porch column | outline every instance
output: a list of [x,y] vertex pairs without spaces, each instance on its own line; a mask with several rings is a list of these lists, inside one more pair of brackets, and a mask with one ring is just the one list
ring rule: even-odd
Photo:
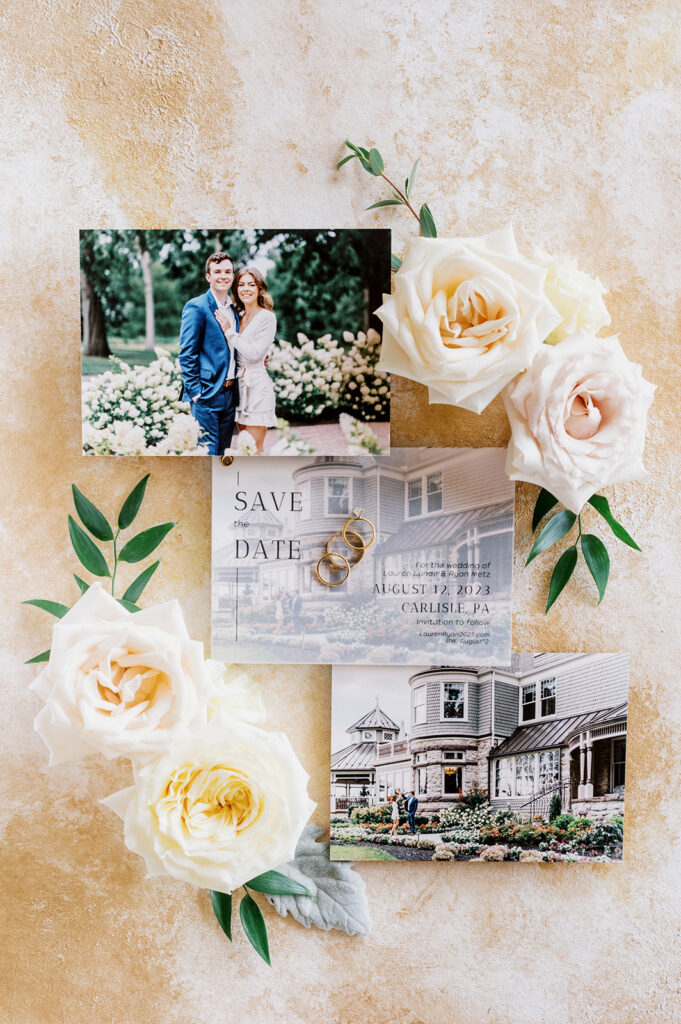
[[586,736],[586,780],[584,798],[593,798],[593,778],[592,774],[593,758],[593,741],[591,733],[587,731]]
[[586,751],[585,738],[584,734],[580,734],[580,744],[579,748],[580,766],[580,779],[578,787],[578,799],[583,799],[585,795],[585,779],[586,757]]

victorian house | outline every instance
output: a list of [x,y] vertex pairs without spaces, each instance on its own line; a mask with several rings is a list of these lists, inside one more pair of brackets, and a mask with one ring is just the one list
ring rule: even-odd
[[627,655],[594,654],[514,655],[511,667],[489,669],[431,668],[408,676],[411,708],[410,737],[379,742],[374,763],[374,792],[381,801],[397,789],[416,791],[423,811],[433,812],[454,804],[476,785],[489,793],[493,807],[510,808],[530,816],[547,813],[552,795],[559,794],[563,808],[599,821],[623,810],[625,771],[628,674]]
[[393,741],[399,736],[401,727],[379,708],[378,698],[375,706],[345,730],[352,740],[349,745],[332,755],[331,766],[331,811],[346,811],[351,804],[372,804],[379,801],[375,781],[375,763],[377,759],[379,744]]

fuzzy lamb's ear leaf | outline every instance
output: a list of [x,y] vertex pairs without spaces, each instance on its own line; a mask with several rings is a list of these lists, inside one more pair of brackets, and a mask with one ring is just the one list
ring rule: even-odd
[[625,529],[614,517],[610,509],[608,499],[601,495],[595,494],[589,499],[589,503],[604,519],[608,524],[614,534],[618,539],[636,550],[642,550]]
[[543,528],[533,546],[525,564],[527,567],[534,558],[567,534],[576,522],[577,516],[569,510],[562,510],[550,519]]
[[121,530],[126,529],[132,524],[141,506],[144,496],[148,479],[150,474],[146,474],[133,489],[126,499],[120,511],[118,518],[118,526]]
[[550,492],[542,488],[539,493],[535,504],[532,521],[532,532],[534,532],[542,518],[559,502]]
[[279,915],[286,917],[288,913],[306,927],[314,926],[324,930],[339,929],[350,935],[370,935],[371,927],[365,882],[349,863],[329,860],[328,844],[316,842],[323,830],[314,824],[307,824],[298,843],[294,861],[277,869],[307,888],[312,896],[292,895],[268,895],[267,899]]
[[549,588],[549,593],[545,613],[547,613],[562,591],[569,580],[573,572],[577,562],[578,555],[577,546],[574,545],[566,549],[557,562],[552,575]]
[[246,935],[253,947],[266,963],[271,966],[267,933],[265,921],[259,906],[247,891],[240,903],[240,918]]
[[396,255],[392,254],[391,257],[391,270],[395,272],[399,270],[401,266],[403,261]]
[[581,538],[581,549],[590,572],[597,586],[599,593],[599,605],[602,600],[607,586],[610,568],[610,558],[604,543],[598,536],[591,534],[583,534]]
[[100,541],[108,542],[113,540],[113,533],[111,527],[105,517],[95,505],[86,498],[76,486],[72,485],[73,498],[76,511],[82,523],[91,534]]

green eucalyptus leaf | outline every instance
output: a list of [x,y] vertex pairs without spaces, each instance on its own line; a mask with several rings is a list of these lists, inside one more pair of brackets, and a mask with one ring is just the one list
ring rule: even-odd
[[51,614],[60,619],[69,611],[69,607],[60,603],[54,602],[49,600],[37,599],[32,599],[21,602],[24,604],[35,606]]
[[372,148],[369,153],[369,162],[372,173],[376,176],[380,176],[384,169],[384,163],[380,153],[376,148]]
[[271,966],[267,934],[264,918],[258,905],[247,891],[240,902],[240,917],[245,933],[251,944],[266,963]]
[[595,494],[589,499],[589,503],[604,519],[610,527],[614,535],[621,541],[638,551],[642,550],[625,529],[614,517],[610,509],[608,499],[601,495]]
[[91,586],[76,574],[73,574],[74,578],[82,596],[89,588]]
[[233,899],[231,894],[227,894],[220,892],[211,890],[211,900],[213,909],[216,917],[223,931],[231,942],[232,940],[231,920]]
[[343,165],[357,157],[357,154],[353,153],[340,160],[337,164],[337,170],[339,170]]
[[366,210],[370,210],[385,207],[404,205],[403,201],[400,199],[387,199],[375,203],[366,208]]
[[72,545],[77,556],[82,565],[95,576],[110,577],[110,572],[103,554],[81,527],[77,523],[69,514],[68,521],[69,533]]
[[170,522],[146,529],[129,540],[124,546],[119,555],[119,561],[134,563],[140,561],[153,552],[176,523]]
[[158,567],[161,561],[156,561],[142,572],[127,588],[122,597],[122,601],[134,603],[138,600],[147,584]]
[[129,612],[137,612],[141,610],[139,606],[122,598],[116,598],[117,602]]
[[577,562],[578,554],[576,544],[567,549],[561,556],[556,564],[550,581],[549,592],[545,613],[547,613],[562,591],[569,580],[573,572]]
[[534,558],[567,534],[576,522],[577,516],[569,510],[562,510],[550,519],[543,528],[533,546],[525,564],[527,567]]
[[610,558],[604,543],[598,536],[591,534],[583,534],[581,538],[581,549],[590,572],[597,586],[599,593],[599,605],[602,600],[607,586],[610,568]]
[[262,893],[274,895],[290,895],[311,896],[310,890],[284,873],[275,870],[271,870],[255,877],[246,883],[249,888]]
[[437,232],[434,220],[431,212],[426,203],[421,208],[419,217],[421,232],[422,235],[426,237],[437,237]]
[[85,528],[97,539],[105,542],[113,540],[113,530],[104,516],[94,504],[88,500],[76,486],[72,484],[72,491],[75,508],[78,515]]
[[416,172],[419,164],[419,160],[417,158],[413,166],[405,187],[406,194],[408,199],[410,198],[413,190]]
[[391,270],[395,272],[399,270],[401,266],[403,261],[397,255],[391,254]]
[[146,474],[135,486],[126,499],[120,511],[118,518],[118,526],[121,530],[126,529],[131,525],[140,509],[144,496],[148,479],[150,474]]
[[26,661],[25,664],[31,664],[43,662],[48,662],[50,655],[50,650],[48,650]]
[[559,502],[550,492],[543,488],[540,491],[535,504],[532,521],[532,532],[534,532],[542,518]]

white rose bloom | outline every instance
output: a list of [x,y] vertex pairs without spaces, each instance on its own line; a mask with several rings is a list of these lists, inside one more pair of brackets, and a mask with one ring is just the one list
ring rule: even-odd
[[569,257],[555,257],[537,249],[534,254],[534,262],[547,271],[544,291],[549,300],[561,316],[563,320],[544,341],[548,344],[556,345],[580,328],[595,334],[603,327],[610,324],[611,319],[602,297],[607,291],[599,278],[593,278],[579,269],[576,261]]
[[376,312],[385,325],[379,369],[390,371],[428,385],[430,402],[445,402],[480,413],[510,380],[529,365],[546,337],[562,320],[542,291],[546,272],[519,255],[511,227],[499,231],[479,238],[440,239],[418,237],[412,240],[400,269],[394,276],[394,292]]
[[214,695],[215,683],[205,666],[202,644],[189,638],[178,601],[131,613],[95,583],[54,627],[50,660],[30,687],[46,702],[34,721],[35,728],[50,750],[50,765],[70,760],[98,751],[110,759],[120,755],[132,758],[148,756],[165,749],[200,716],[207,701]]
[[293,858],[298,839],[315,806],[306,793],[308,778],[284,733],[269,732],[235,718],[222,717],[203,729],[182,739],[170,751],[135,769],[135,785],[102,801],[123,818],[126,846],[145,859],[148,875],[168,875],[201,887],[229,893],[260,873],[275,869]]
[[505,470],[511,479],[530,481],[544,487],[569,509],[577,513],[592,494],[608,485],[647,476],[642,463],[647,413],[656,388],[642,377],[641,366],[628,361],[616,336],[599,339],[581,329],[556,346],[543,346],[530,368],[505,390],[504,401],[512,431]]
[[211,683],[212,691],[207,706],[207,718],[209,722],[217,717],[234,716],[256,725],[262,724],[266,717],[261,690],[242,667],[209,659],[206,663],[206,669]]

